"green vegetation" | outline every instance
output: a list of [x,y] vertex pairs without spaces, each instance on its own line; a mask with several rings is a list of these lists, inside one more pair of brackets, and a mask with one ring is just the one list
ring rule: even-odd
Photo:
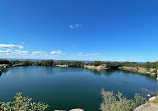
[[72,63],[68,61],[57,61],[59,62],[55,62],[54,65],[70,65]]
[[6,102],[0,102],[0,111],[43,111],[47,109],[48,107],[48,105],[43,104],[45,103],[40,102],[36,103],[37,102],[31,102],[32,100],[32,98],[29,98],[21,95],[23,94],[19,93],[15,96],[15,100],[13,102],[9,102],[5,103]]
[[115,95],[113,92],[101,90],[103,91],[101,93],[103,97],[103,103],[102,101],[100,109],[103,111],[131,111],[138,106],[145,103],[146,101],[146,99],[141,96],[139,95],[141,94],[135,94],[134,98],[135,98],[134,100],[128,99],[127,98],[122,96],[122,93],[119,93]]
[[107,62],[101,61],[96,61],[92,62],[86,64],[89,65],[99,66],[106,63]]
[[10,61],[9,61],[5,59],[0,59],[0,64],[10,64]]
[[148,69],[153,68],[155,68],[154,72],[157,72],[158,66],[158,62],[148,62],[144,63],[128,62],[112,62],[106,61],[108,62],[102,61],[87,62],[77,61],[60,61],[54,62],[54,61],[50,59],[51,60],[32,61],[27,60],[25,61],[14,60],[10,61],[4,59],[0,59],[0,64],[7,64],[11,66],[15,65],[20,66],[20,65],[27,66],[33,65],[40,66],[48,66],[63,65],[68,65],[70,67],[83,67],[85,65],[96,66],[105,65],[106,63],[107,68],[110,69],[118,69],[118,67],[128,66],[133,67],[140,67]]
[[156,98],[156,99],[151,102],[155,103],[158,103],[158,98]]
[[[134,98],[135,98],[134,100],[128,99],[127,98],[122,96],[122,93],[119,93],[115,95],[114,93],[110,91],[106,91],[102,90],[101,93],[103,97],[103,101],[100,108],[103,111],[131,111],[138,106],[145,103],[146,101],[146,99],[141,96],[139,95],[141,94],[135,94]],[[22,93],[17,93],[16,97],[15,95],[15,100],[12,102],[0,102],[0,111],[45,111],[48,107],[48,105],[41,102],[31,102],[32,100],[33,99],[25,96],[22,96]],[[158,100],[153,101],[157,103],[158,103]]]
[[33,65],[42,66],[53,66],[54,61],[52,60],[43,60],[41,61],[37,61],[33,62],[32,66]]

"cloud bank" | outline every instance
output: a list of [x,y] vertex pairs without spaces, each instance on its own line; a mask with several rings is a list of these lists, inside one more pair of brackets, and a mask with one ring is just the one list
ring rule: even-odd
[[7,48],[14,49],[23,49],[25,47],[21,45],[8,44],[0,44],[0,48],[7,49]]

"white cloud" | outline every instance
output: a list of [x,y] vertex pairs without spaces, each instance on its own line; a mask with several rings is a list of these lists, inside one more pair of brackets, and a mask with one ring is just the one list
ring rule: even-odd
[[77,24],[73,25],[71,25],[67,26],[71,29],[75,29],[78,28],[82,26],[81,24]]
[[10,49],[6,49],[8,50],[0,50],[0,53],[8,53],[13,51]]
[[29,53],[29,51],[27,51],[15,50],[16,52],[15,53],[23,55],[28,55]]
[[94,53],[88,54],[82,53],[78,53],[78,56],[85,57],[90,56],[94,56],[100,54],[98,53]]
[[31,53],[34,55],[46,55],[46,53],[42,51],[35,51]]
[[35,58],[38,59],[48,59],[49,57],[49,56],[46,52],[42,51],[36,51],[32,52],[32,53],[29,57],[33,59]]
[[14,50],[9,49],[5,50],[0,50],[0,54],[1,53],[8,55],[28,55],[29,53],[29,51],[28,51]]
[[21,49],[25,47],[21,45],[6,44],[0,44],[0,48],[7,49]]
[[55,54],[60,55],[66,54],[60,50],[56,51],[52,51],[51,54]]
[[29,51],[13,50],[11,49],[2,49],[4,50],[0,50],[0,57],[5,58],[27,58],[29,55]]

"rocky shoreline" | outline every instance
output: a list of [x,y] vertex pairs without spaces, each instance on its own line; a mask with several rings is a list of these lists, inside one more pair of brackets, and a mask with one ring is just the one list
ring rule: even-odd
[[[141,67],[134,67],[128,66],[124,66],[122,67],[118,67],[119,70],[128,71],[128,72],[137,73],[141,74],[148,75],[155,77],[156,77],[157,81],[158,79],[158,72],[157,68],[149,68],[149,69]],[[104,65],[96,66],[93,65],[93,66],[88,65],[84,65],[84,68],[92,70],[99,70],[97,71],[105,70],[109,69],[105,63]]]
[[144,104],[143,104],[139,106],[135,109],[133,110],[136,111],[158,111],[158,103],[152,102],[157,99],[158,99],[158,96],[156,96],[149,98],[149,101]]
[[58,67],[70,67],[67,65],[55,65]]
[[157,81],[158,79],[158,72],[157,68],[148,68],[150,69],[139,67],[135,67],[125,66],[123,67],[119,67],[120,70],[122,70],[130,72],[143,74],[148,75],[155,77],[156,77]]
[[155,68],[148,68],[150,69],[139,67],[133,67],[125,66],[123,67],[119,67],[119,69],[131,72],[145,74],[149,74],[153,76],[157,75],[158,74],[158,70]]
[[16,64],[12,65],[8,64],[0,64],[0,68],[6,68],[19,66],[26,66],[22,64]]
[[92,70],[100,70],[98,71],[103,70],[104,70],[108,69],[106,65],[94,66],[95,65],[92,66],[88,65],[84,65],[84,68]]
[[[144,74],[145,75],[149,75],[155,77],[156,77],[157,81],[158,79],[158,69],[156,68],[149,68],[149,69],[141,67],[136,67],[128,66],[124,66],[122,67],[118,67],[117,69],[130,72]],[[112,69],[106,66],[108,65],[105,64],[103,64],[98,66],[92,65],[84,65],[83,67],[87,69],[94,70],[102,71],[103,70]],[[27,66],[21,63],[18,64],[12,64],[14,65],[6,64],[0,64],[0,68],[6,68],[20,66]],[[56,65],[54,66],[61,67],[70,67],[72,66],[66,65]]]

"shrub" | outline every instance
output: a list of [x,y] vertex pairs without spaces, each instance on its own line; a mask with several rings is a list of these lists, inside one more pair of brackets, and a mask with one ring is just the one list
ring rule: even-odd
[[47,109],[48,105],[43,104],[45,103],[40,102],[36,103],[37,102],[31,102],[32,100],[33,99],[28,97],[22,96],[22,95],[21,93],[17,93],[16,97],[15,95],[15,100],[13,102],[9,102],[5,103],[6,102],[0,102],[0,111],[45,111],[43,110]]
[[103,111],[131,111],[138,106],[145,103],[146,101],[147,100],[139,95],[141,94],[135,94],[134,98],[136,99],[134,100],[127,99],[127,98],[122,96],[122,93],[119,93],[115,95],[114,93],[110,91],[106,91],[102,90],[101,93],[103,97],[103,103],[102,101],[100,109]]

